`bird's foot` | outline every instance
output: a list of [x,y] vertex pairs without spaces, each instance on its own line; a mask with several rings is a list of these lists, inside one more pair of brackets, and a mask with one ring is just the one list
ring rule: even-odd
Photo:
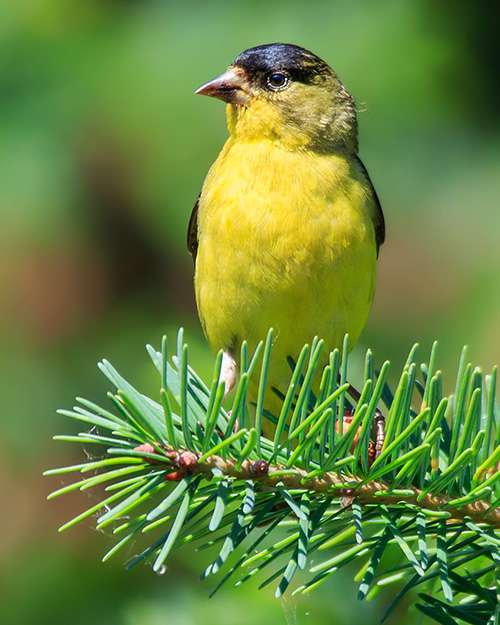
[[[374,414],[375,436],[375,445],[373,461],[379,457],[384,444],[385,438],[385,418],[380,411],[376,409]],[[351,385],[349,385],[348,393],[358,402],[360,401],[361,395],[359,391]]]

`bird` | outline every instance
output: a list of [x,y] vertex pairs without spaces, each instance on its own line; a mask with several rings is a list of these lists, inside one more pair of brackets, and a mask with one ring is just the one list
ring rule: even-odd
[[[274,332],[264,404],[264,408],[277,418],[280,408],[279,393],[285,393],[292,374],[288,359],[296,360],[304,344],[310,344],[315,336],[323,339],[325,347],[319,367],[326,365],[329,351],[342,347],[345,333],[349,334],[349,349],[353,348],[366,322],[374,294],[378,253],[385,238],[385,222],[379,198],[358,153],[357,103],[328,64],[307,49],[293,44],[273,43],[250,48],[240,53],[226,71],[194,92],[225,102],[229,137],[207,175],[189,220],[187,244],[195,266],[195,294],[201,324],[212,351],[223,351],[221,378],[225,381],[225,393],[235,386],[239,373],[241,343],[246,340],[251,354],[272,326]],[[249,383],[248,395],[251,404],[256,402],[257,382]],[[261,433],[271,436],[276,426],[264,419]]]

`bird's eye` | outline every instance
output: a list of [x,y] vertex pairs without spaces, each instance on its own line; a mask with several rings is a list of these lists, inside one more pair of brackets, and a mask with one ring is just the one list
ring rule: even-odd
[[273,73],[268,75],[266,79],[268,87],[274,90],[278,90],[282,89],[288,85],[289,79],[287,75],[282,73]]

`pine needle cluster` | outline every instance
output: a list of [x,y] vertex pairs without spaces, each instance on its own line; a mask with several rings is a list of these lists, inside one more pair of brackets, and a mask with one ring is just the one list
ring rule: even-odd
[[[440,623],[500,623],[499,595],[500,591],[500,409],[495,396],[496,369],[487,377],[467,363],[465,349],[461,356],[454,395],[443,396],[441,371],[435,370],[436,345],[427,364],[417,364],[417,347],[412,348],[393,394],[387,385],[388,361],[377,371],[370,351],[366,352],[363,387],[354,399],[347,381],[347,344],[331,353],[316,396],[310,388],[324,344],[318,340],[303,348],[296,363],[291,361],[290,383],[279,415],[269,415],[262,409],[272,343],[272,330],[250,359],[246,345],[242,345],[240,378],[230,407],[223,407],[224,383],[220,381],[222,353],[216,358],[212,382],[208,388],[188,363],[188,349],[180,330],[174,355],[168,359],[165,336],[160,353],[148,345],[148,352],[159,374],[159,394],[156,401],[140,393],[105,360],[98,365],[116,389],[110,396],[110,410],[80,398],[74,410],[60,412],[82,422],[84,431],[77,436],[55,436],[57,440],[77,442],[101,451],[85,463],[49,471],[45,474],[81,473],[81,479],[54,492],[50,497],[99,486],[103,499],[62,526],[61,531],[86,518],[97,515],[97,528],[112,527],[117,540],[102,560],[106,560],[140,536],[149,542],[126,566],[144,561],[161,573],[172,550],[191,542],[218,552],[201,577],[218,576],[213,593],[230,579],[239,585],[259,575],[263,586],[274,583],[277,597],[285,592],[308,593],[350,563],[356,563],[360,599],[369,598],[392,582],[398,589],[382,620],[410,590],[419,587],[418,609]],[[374,457],[374,423],[379,407],[385,417],[385,437],[379,453]],[[246,399],[249,378],[260,379],[257,405],[249,410]],[[261,435],[262,419],[270,419],[277,427],[273,441]],[[297,571],[303,571],[300,585],[288,589]],[[400,551],[399,562],[394,566],[394,551]]]

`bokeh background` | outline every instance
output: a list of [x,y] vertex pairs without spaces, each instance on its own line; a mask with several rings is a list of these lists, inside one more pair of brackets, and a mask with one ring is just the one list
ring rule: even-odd
[[[59,535],[57,527],[93,502],[91,493],[46,502],[45,496],[65,480],[41,477],[42,470],[85,459],[82,449],[50,440],[53,434],[75,432],[76,425],[55,414],[56,407],[71,407],[75,394],[102,402],[108,386],[94,365],[104,356],[142,390],[156,396],[158,379],[143,347],[148,342],[158,346],[163,332],[174,338],[177,327],[185,326],[194,366],[207,377],[213,362],[197,321],[192,285],[192,264],[185,248],[186,224],[205,175],[226,137],[223,104],[193,95],[194,89],[224,70],[240,50],[263,43],[285,41],[305,46],[329,61],[359,103],[361,154],[380,196],[387,220],[387,242],[381,250],[377,290],[371,317],[352,358],[356,361],[370,345],[378,363],[390,358],[395,376],[413,342],[420,341],[424,360],[434,338],[440,341],[438,364],[444,371],[446,389],[451,391],[462,344],[469,343],[471,359],[486,370],[500,361],[499,283],[500,97],[497,8],[488,13],[472,2],[329,1],[203,2],[66,0],[9,2],[0,2],[0,492],[0,598],[2,621],[13,625],[56,623],[158,624],[319,623],[376,623],[388,598],[383,595],[370,603],[359,603],[348,573],[339,575],[307,598],[273,599],[273,588],[228,587],[212,600],[206,599],[212,583],[196,581],[209,559],[189,549],[177,553],[161,578],[143,566],[126,573],[123,566],[131,552],[101,565],[99,558],[111,545],[112,537],[93,531],[90,522]],[[393,621],[416,622],[416,615],[398,613]]]

